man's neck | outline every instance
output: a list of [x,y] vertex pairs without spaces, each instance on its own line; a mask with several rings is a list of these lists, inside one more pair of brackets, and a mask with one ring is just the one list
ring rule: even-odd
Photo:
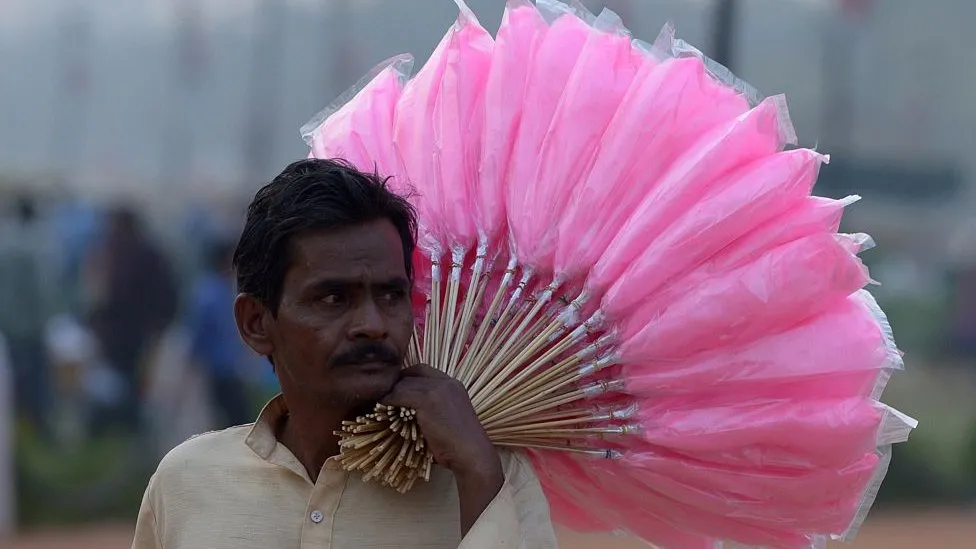
[[333,433],[341,428],[342,421],[347,415],[348,411],[330,409],[320,406],[303,405],[303,403],[286,400],[288,411],[278,432],[278,440],[288,448],[305,468],[311,480],[315,482],[326,461],[339,453],[338,437]]

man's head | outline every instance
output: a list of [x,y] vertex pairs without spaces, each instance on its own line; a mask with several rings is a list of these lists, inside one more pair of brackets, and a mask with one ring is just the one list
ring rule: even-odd
[[394,386],[413,331],[410,289],[412,276],[411,259],[415,243],[416,217],[408,202],[388,190],[383,179],[332,160],[304,160],[292,164],[257,194],[248,209],[245,226],[234,256],[239,294],[235,304],[235,317],[244,340],[256,352],[271,358],[286,398],[321,401],[324,406],[357,407],[377,400]]

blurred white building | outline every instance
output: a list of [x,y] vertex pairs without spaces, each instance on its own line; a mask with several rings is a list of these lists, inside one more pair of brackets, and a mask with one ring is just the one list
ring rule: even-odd
[[[256,185],[285,163],[305,154],[297,128],[378,61],[407,50],[422,60],[429,54],[456,14],[452,0],[293,0],[271,3],[283,11],[281,28],[269,39],[281,45],[277,55],[254,56],[261,30],[260,0],[200,0],[194,26],[181,26],[177,0],[52,0],[45,2],[8,0],[0,27],[0,128],[0,174],[48,173],[70,158],[78,181],[126,181],[129,188],[157,187],[166,196],[213,184]],[[963,192],[925,201],[928,192],[888,193],[883,181],[848,182],[867,198],[852,211],[853,220],[877,233],[885,248],[897,243],[937,257],[948,254],[948,238],[933,237],[966,225],[976,207],[976,69],[973,59],[976,3],[965,0],[739,0],[734,63],[735,72],[766,94],[787,93],[801,142],[832,153],[837,165],[848,163],[919,171],[899,184],[936,189],[959,174]],[[680,36],[709,51],[714,0],[604,0],[608,6],[622,13],[636,36],[652,40],[665,20],[674,20]],[[267,165],[256,172],[244,151],[248,132],[256,129],[267,134]],[[502,0],[468,0],[490,30],[497,28]],[[869,8],[863,18],[844,17],[837,5],[865,4]],[[191,154],[175,157],[167,152],[176,138],[191,141]],[[274,114],[266,122],[252,116],[255,109],[268,109]],[[195,37],[190,49],[180,47],[180,36]],[[193,81],[179,76],[186,70],[200,71]],[[586,4],[596,10],[604,2],[587,0]],[[173,169],[174,157],[189,164]],[[180,87],[196,86],[190,97]],[[81,14],[81,25],[66,15]],[[181,181],[163,180],[181,173]]]

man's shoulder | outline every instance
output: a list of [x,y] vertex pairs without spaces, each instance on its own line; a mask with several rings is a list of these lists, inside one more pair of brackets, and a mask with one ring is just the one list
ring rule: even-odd
[[208,469],[212,467],[225,467],[254,462],[257,458],[246,444],[246,439],[252,426],[250,424],[199,434],[191,437],[168,452],[161,460],[157,470],[157,476],[178,472],[185,472]]

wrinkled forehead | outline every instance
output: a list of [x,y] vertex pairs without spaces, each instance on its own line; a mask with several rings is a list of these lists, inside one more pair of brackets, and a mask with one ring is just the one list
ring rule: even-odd
[[290,263],[286,276],[286,286],[289,281],[301,284],[325,278],[331,278],[345,280],[360,279],[364,281],[379,282],[406,277],[403,247],[398,232],[388,220],[379,220],[343,228],[311,231],[294,238],[290,246]]

